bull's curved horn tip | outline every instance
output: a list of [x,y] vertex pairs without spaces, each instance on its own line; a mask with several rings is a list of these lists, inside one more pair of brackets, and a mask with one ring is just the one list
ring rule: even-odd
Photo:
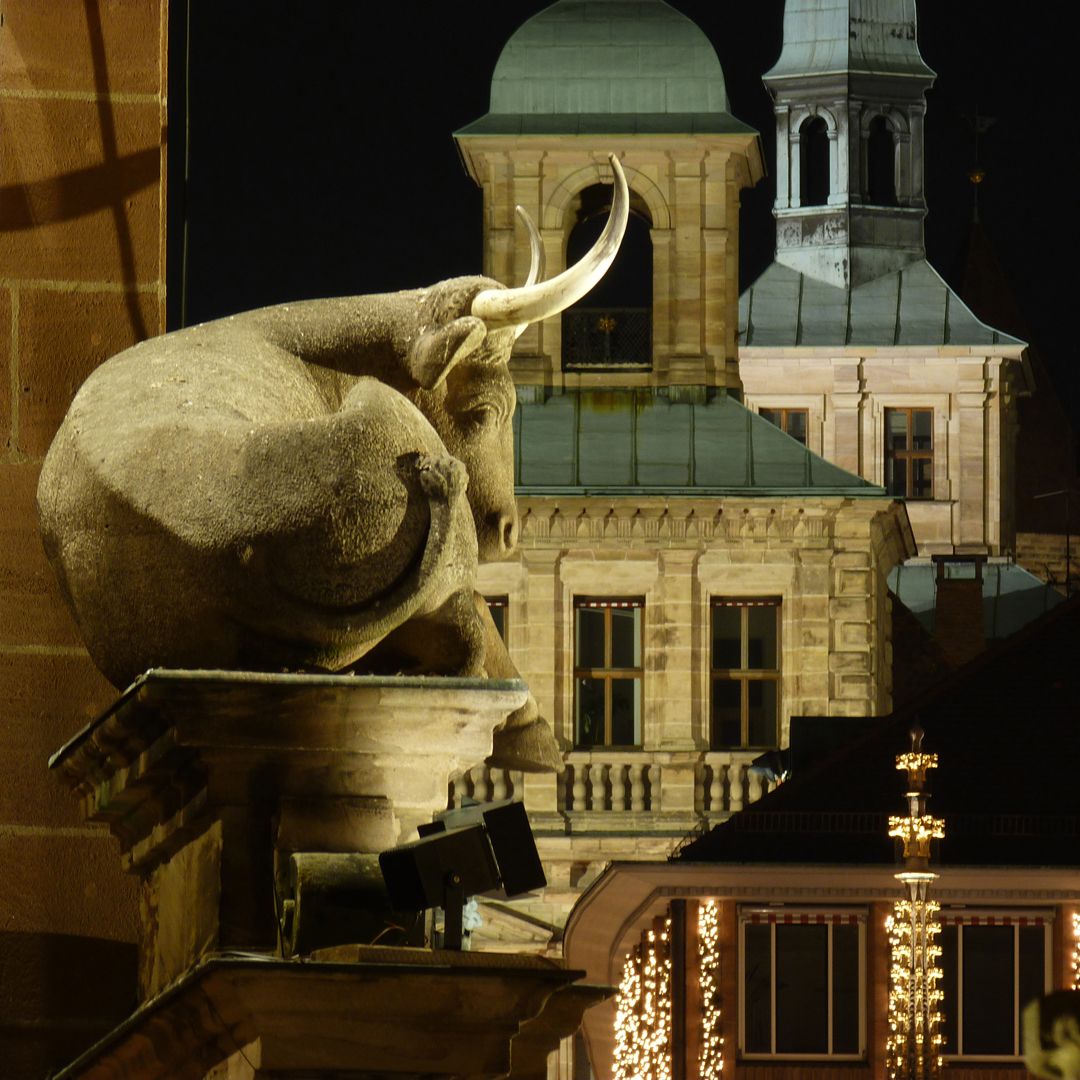
[[517,204],[514,211],[525,227],[528,235],[530,248],[530,269],[523,287],[528,287],[534,284],[543,277],[545,265],[545,258],[543,246],[539,233],[530,216],[523,206]]
[[627,224],[629,213],[629,193],[623,169],[613,153],[608,159],[614,175],[614,195],[608,220],[600,236],[589,252],[577,263],[550,280],[526,285],[515,289],[483,290],[474,298],[470,313],[484,320],[488,327],[515,326],[520,328],[561,312],[588,293],[609,268],[617,253]]

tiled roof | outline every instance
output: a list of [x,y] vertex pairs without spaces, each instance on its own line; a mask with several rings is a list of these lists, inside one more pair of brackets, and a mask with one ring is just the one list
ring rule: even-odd
[[739,338],[741,346],[935,346],[1024,345],[1022,341],[982,323],[925,260],[918,260],[901,269],[851,289],[830,285],[775,262],[741,295],[739,305]]
[[571,390],[546,394],[522,389],[515,417],[516,484],[520,494],[571,493],[615,493],[784,495],[837,494],[852,497],[884,497],[884,490],[822,459],[722,391],[701,392],[697,400],[676,400],[653,388],[631,389]]
[[[1073,776],[1080,748],[1080,597],[1065,602],[924,693],[888,719],[865,718],[865,734],[799,772],[773,792],[678,852],[686,861],[877,863],[893,861],[893,845],[884,832],[887,815],[903,813],[902,776],[894,767],[894,756],[909,748],[908,732],[917,721],[925,731],[924,750],[939,754],[939,767],[930,774],[931,812],[946,822],[940,865],[1080,865],[1080,805]],[[793,718],[793,739],[796,725],[827,727],[829,718]]]

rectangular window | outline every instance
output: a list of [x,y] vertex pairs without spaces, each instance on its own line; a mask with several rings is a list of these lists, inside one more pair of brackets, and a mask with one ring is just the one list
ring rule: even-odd
[[741,1047],[745,1057],[828,1057],[859,1058],[864,1054],[864,982],[865,912],[810,909],[741,909],[740,914]]
[[493,621],[501,638],[506,642],[508,598],[503,596],[501,597],[489,597],[485,598]]
[[759,415],[782,430],[791,437],[805,446],[807,445],[808,417],[808,409],[764,408],[759,408]]
[[711,673],[712,693],[711,744],[713,749],[750,748],[771,748],[779,745],[780,649],[780,600],[768,599],[713,599],[711,614]]
[[933,409],[893,408],[885,410],[885,486],[890,495],[909,499],[933,499]]
[[636,747],[641,745],[642,688],[643,680],[642,647],[642,619],[644,603],[641,599],[579,599],[575,599],[575,744],[580,750],[595,746]]
[[943,1049],[944,1056],[983,1058],[1019,1058],[1022,1054],[1021,1011],[1031,1000],[1048,992],[1049,918],[1039,914],[968,912],[957,914],[943,913],[940,938],[942,979]]

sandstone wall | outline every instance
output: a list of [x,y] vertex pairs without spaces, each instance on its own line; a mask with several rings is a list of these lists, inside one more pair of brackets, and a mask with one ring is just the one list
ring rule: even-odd
[[1012,551],[1015,543],[1015,490],[1017,358],[984,354],[974,348],[943,346],[936,348],[768,348],[761,346],[740,351],[740,373],[748,407],[807,409],[808,448],[832,462],[877,484],[885,483],[885,411],[894,407],[933,409],[933,498],[906,503],[921,555],[961,553],[1001,555]]
[[135,882],[121,875],[115,845],[106,832],[84,825],[74,798],[47,774],[47,757],[101,709],[115,693],[91,665],[60,596],[36,532],[35,493],[40,464],[74,393],[97,364],[135,341],[163,330],[165,0],[5,0],[0,18],[0,741],[0,1030],[0,1071],[11,1079],[40,1077],[68,1061],[133,1007],[137,900]]

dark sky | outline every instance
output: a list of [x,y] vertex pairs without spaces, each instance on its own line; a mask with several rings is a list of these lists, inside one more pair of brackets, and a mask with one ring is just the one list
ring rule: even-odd
[[[188,322],[287,299],[405,288],[481,269],[481,198],[460,164],[450,132],[486,112],[491,74],[504,42],[524,20],[547,5],[547,0],[473,0],[465,4],[407,0],[378,5],[352,0],[306,0],[302,3],[190,0]],[[924,0],[919,5],[919,42],[926,61],[939,75],[928,97],[926,164],[928,258],[950,283],[959,287],[971,218],[972,190],[966,175],[974,160],[973,112],[996,118],[979,147],[986,174],[979,197],[983,226],[1018,302],[1023,326],[1001,325],[1037,342],[1075,419],[1080,420],[1080,391],[1071,321],[1075,207],[1074,137],[1065,82],[1075,61],[1065,23],[1068,5],[990,6],[979,0]],[[675,0],[674,6],[698,23],[718,50],[734,115],[761,131],[770,172],[774,145],[771,104],[760,78],[780,54],[783,0]],[[771,176],[742,198],[743,287],[768,265],[773,245]]]

